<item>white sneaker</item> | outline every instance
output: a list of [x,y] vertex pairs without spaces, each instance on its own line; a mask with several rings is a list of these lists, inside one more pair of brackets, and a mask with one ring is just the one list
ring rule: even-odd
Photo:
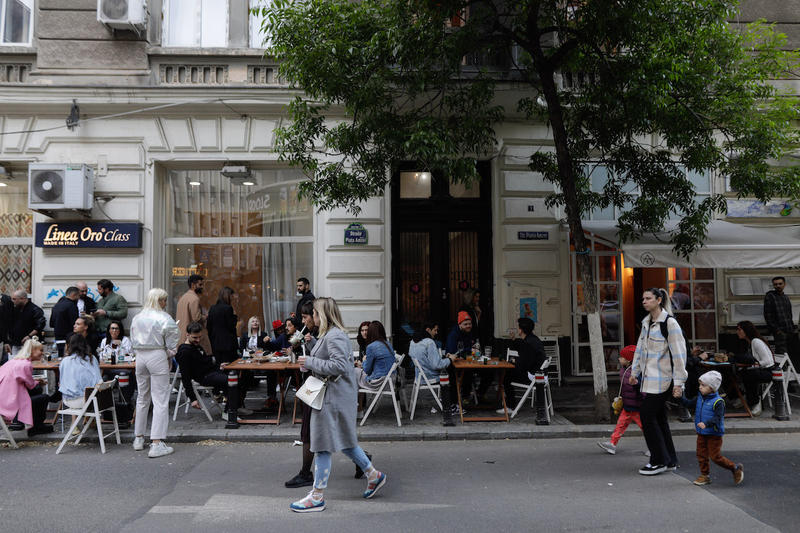
[[762,412],[762,406],[760,400],[759,402],[750,408],[751,412],[754,417],[760,416]]
[[649,450],[645,450],[643,453],[644,456],[649,457],[651,456],[651,454]]
[[503,408],[502,408],[495,410],[496,414],[502,415],[505,415],[507,411]]
[[357,419],[361,419],[363,418],[365,414],[365,410],[362,409],[357,411]]
[[615,455],[616,451],[616,446],[612,443],[610,441],[607,441],[603,442],[598,442],[597,445],[608,453],[614,455]]
[[148,453],[148,457],[153,458],[161,457],[170,454],[174,452],[173,448],[168,446],[162,441],[160,442],[151,444],[150,449]]
[[133,442],[133,449],[136,451],[142,451],[144,448],[144,437],[142,436],[136,436]]

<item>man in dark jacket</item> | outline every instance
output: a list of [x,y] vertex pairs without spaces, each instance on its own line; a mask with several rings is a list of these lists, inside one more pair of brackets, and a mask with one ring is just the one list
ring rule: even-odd
[[33,336],[43,339],[43,333],[45,328],[46,322],[43,310],[38,306],[29,300],[26,290],[17,290],[12,294],[11,298],[14,305],[12,312],[12,323],[10,335],[11,353],[12,356],[16,354],[25,342]]
[[79,298],[76,302],[79,310],[79,314],[93,314],[97,307],[96,302],[89,296],[88,291],[89,289],[87,284],[83,281],[76,283],[76,286],[79,291]]
[[63,357],[66,340],[73,332],[74,325],[79,316],[79,311],[77,303],[80,295],[77,287],[72,286],[66,289],[65,295],[61,297],[51,311],[49,324],[53,329],[59,357]]
[[296,308],[295,316],[299,318],[301,317],[303,305],[314,301],[315,297],[310,289],[310,281],[304,277],[298,279],[296,284],[297,294],[300,298]]
[[[228,398],[228,385],[227,376],[224,370],[228,363],[224,362],[218,367],[209,355],[205,353],[201,345],[204,329],[202,324],[198,322],[192,322],[187,327],[187,339],[183,344],[179,345],[176,357],[180,370],[182,382],[187,396],[191,402],[192,407],[200,409],[199,403],[194,392],[192,385],[192,379],[201,385],[213,387],[216,392],[223,392]],[[253,411],[242,409],[246,392],[246,387],[240,387],[239,414],[249,414]]]
[[6,353],[6,347],[8,344],[12,321],[13,302],[9,296],[5,294],[0,294],[0,365],[5,361]]
[[546,358],[542,342],[533,332],[535,324],[529,317],[518,318],[518,334],[520,338],[514,340],[511,347],[518,352],[514,371],[505,373],[504,388],[508,407],[516,406],[514,387],[510,383],[530,383],[529,373],[534,374],[539,371]]

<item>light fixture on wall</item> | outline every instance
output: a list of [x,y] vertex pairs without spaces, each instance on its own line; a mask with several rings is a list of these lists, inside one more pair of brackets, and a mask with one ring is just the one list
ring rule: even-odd
[[253,185],[252,177],[250,169],[245,163],[235,162],[226,163],[221,170],[222,176],[229,178],[232,184],[241,186],[246,185]]

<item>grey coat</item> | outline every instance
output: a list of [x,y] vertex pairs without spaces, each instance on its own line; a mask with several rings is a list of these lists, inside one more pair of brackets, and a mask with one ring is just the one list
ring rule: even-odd
[[346,333],[337,328],[332,328],[322,337],[318,339],[305,363],[306,368],[312,371],[314,376],[323,379],[330,376],[321,410],[312,409],[310,425],[312,452],[333,452],[358,446],[356,427],[357,403],[357,384],[350,340]]

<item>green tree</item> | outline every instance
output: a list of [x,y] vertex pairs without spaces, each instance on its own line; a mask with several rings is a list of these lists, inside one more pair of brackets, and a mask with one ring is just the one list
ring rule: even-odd
[[[787,149],[797,142],[795,100],[771,81],[786,78],[796,64],[796,55],[784,51],[785,37],[766,24],[735,25],[738,3],[732,0],[464,0],[460,1],[398,0],[277,0],[266,11],[264,30],[272,38],[269,53],[279,61],[281,76],[306,93],[290,103],[290,120],[278,130],[277,145],[283,159],[303,168],[310,178],[300,188],[316,205],[345,206],[357,212],[359,201],[382,194],[398,162],[409,160],[465,183],[477,178],[474,160],[497,153],[496,125],[511,118],[548,126],[556,150],[531,153],[529,167],[555,184],[548,205],[562,206],[576,251],[588,250],[581,220],[595,209],[617,208],[620,239],[628,242],[645,232],[662,230],[668,218],[680,220],[670,239],[678,253],[688,257],[705,240],[707,223],[727,206],[721,194],[698,201],[686,171],[723,173],[740,194],[764,201],[774,197],[797,197],[797,170],[780,164]],[[589,329],[597,418],[608,420],[609,407],[598,302],[589,253],[577,253]],[[597,165],[603,166],[609,177],[600,193],[590,188],[590,172]]]

